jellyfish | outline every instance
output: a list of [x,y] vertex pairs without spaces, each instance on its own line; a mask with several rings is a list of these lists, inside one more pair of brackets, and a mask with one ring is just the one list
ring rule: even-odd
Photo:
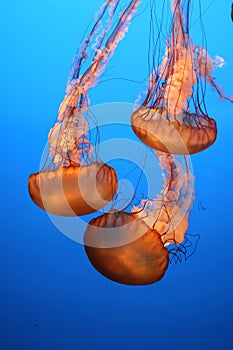
[[166,41],[166,48],[162,58],[160,55],[161,49],[161,42],[164,38],[160,30],[153,57],[159,58],[157,64],[153,63],[153,68],[149,77],[148,88],[145,99],[141,106],[137,108],[131,117],[132,128],[141,141],[153,149],[173,154],[193,154],[204,150],[212,145],[216,139],[217,133],[216,123],[214,119],[209,117],[206,109],[204,95],[206,88],[206,84],[210,84],[222,98],[229,99],[232,103],[232,98],[228,98],[223,92],[221,87],[216,84],[212,74],[214,68],[223,66],[224,62],[222,58],[217,56],[213,61],[204,47],[195,45],[192,41],[190,34],[190,9],[191,1],[171,0],[172,23],[170,36]]
[[175,245],[179,246],[183,241],[188,227],[189,216],[194,197],[193,190],[193,186],[194,178],[188,166],[187,160],[184,156],[184,164],[170,155],[160,152],[156,152],[160,163],[163,169],[164,184],[160,194],[153,200],[143,199],[138,206],[133,206],[131,212],[112,210],[110,212],[91,220],[86,230],[84,237],[85,250],[89,260],[96,270],[109,279],[122,284],[131,285],[147,285],[157,282],[162,279],[169,265],[169,245]]
[[90,103],[88,94],[90,89],[94,87],[103,73],[107,63],[113,54],[118,44],[124,37],[129,27],[132,16],[136,13],[140,0],[132,0],[118,13],[120,0],[109,0],[104,2],[95,17],[95,23],[88,36],[80,46],[74,58],[66,88],[66,94],[59,108],[57,120],[48,135],[49,154],[45,165],[40,172],[30,175],[28,180],[30,197],[39,207],[50,213],[63,216],[72,216],[88,214],[104,207],[115,195],[117,187],[117,177],[114,169],[100,161],[94,151],[94,146],[89,139],[90,132],[88,122],[88,108]]

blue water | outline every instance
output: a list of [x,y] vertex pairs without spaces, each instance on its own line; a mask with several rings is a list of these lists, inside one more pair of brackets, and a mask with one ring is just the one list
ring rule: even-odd
[[[220,101],[216,93],[208,91],[206,99],[209,114],[216,119],[218,126],[218,138],[214,145],[204,152],[191,156],[196,182],[196,197],[190,219],[189,233],[201,235],[200,242],[194,255],[184,263],[170,266],[165,276],[159,283],[144,287],[130,287],[117,284],[106,279],[94,270],[84,253],[83,246],[65,237],[52,223],[46,213],[36,207],[29,197],[27,189],[27,179],[30,173],[38,171],[41,154],[46,143],[48,132],[55,120],[58,106],[63,97],[67,77],[72,58],[89,22],[102,0],[77,1],[73,0],[62,0],[20,1],[12,0],[1,4],[1,111],[1,147],[2,151],[1,184],[0,265],[0,350],[33,349],[37,350],[148,349],[233,350],[232,328],[233,306],[233,266],[232,257],[233,235],[233,188],[232,184],[233,162],[232,152],[233,108],[228,101]],[[148,11],[143,12],[147,2],[142,0],[141,15],[134,20],[127,36],[120,44],[108,67],[109,78],[90,92],[92,105],[113,102],[124,102],[131,103],[136,99],[138,92],[146,89],[148,33]],[[216,71],[215,76],[228,94],[233,93],[233,55],[232,38],[233,24],[230,18],[231,1],[208,1],[202,7],[209,52],[211,56],[220,55],[228,62],[225,67]],[[121,78],[135,80],[130,82]],[[200,210],[200,201],[204,210]]]

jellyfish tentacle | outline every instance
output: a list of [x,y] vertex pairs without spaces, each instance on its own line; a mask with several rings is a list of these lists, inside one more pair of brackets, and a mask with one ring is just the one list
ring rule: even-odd
[[[85,118],[84,113],[87,113],[89,104],[88,91],[97,84],[98,80],[102,73],[105,67],[115,50],[120,40],[122,40],[129,27],[132,17],[135,13],[141,1],[142,0],[132,0],[120,15],[120,16],[116,24],[110,33],[108,31],[115,15],[115,10],[119,4],[119,0],[117,1],[111,1],[106,4],[98,19],[98,23],[100,22],[109,5],[111,5],[111,11],[109,13],[109,17],[105,28],[102,28],[101,37],[98,48],[94,54],[93,61],[87,69],[81,74],[81,68],[82,62],[85,58],[84,56],[80,62],[80,59],[73,63],[72,71],[78,70],[77,71],[76,77],[73,72],[66,89],[67,93],[59,108],[58,120],[62,122],[66,119],[71,119],[71,123],[64,124],[64,129],[70,127],[72,123],[72,120],[76,114],[77,109],[83,111],[83,114],[79,113],[79,121],[82,122],[82,119]],[[94,35],[93,29],[88,37],[88,42]],[[64,147],[64,159],[66,159],[67,149]],[[86,42],[84,49],[85,53],[88,45]],[[72,148],[75,144],[76,139],[73,139]],[[58,138],[57,142],[59,146],[60,141]],[[72,153],[72,149],[68,151]]]
[[[172,244],[179,244],[183,242],[188,225],[189,214],[191,209],[194,198],[194,178],[189,168],[186,157],[175,159],[174,156],[161,152],[156,151],[156,155],[163,170],[163,181],[164,181],[161,192],[153,199],[147,200],[143,199],[138,207],[134,206],[131,211],[151,228],[155,229],[161,236],[163,243],[167,245]],[[181,162],[182,158],[183,165]]]

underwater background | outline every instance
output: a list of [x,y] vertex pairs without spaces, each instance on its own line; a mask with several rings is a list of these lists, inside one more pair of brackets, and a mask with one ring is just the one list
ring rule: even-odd
[[[73,57],[90,21],[103,0],[33,0],[10,0],[1,3],[1,115],[2,123],[1,143],[2,155],[1,178],[0,271],[0,350],[31,349],[39,350],[142,349],[185,349],[212,350],[216,349],[233,350],[232,328],[233,308],[233,185],[233,148],[232,144],[233,108],[230,102],[220,100],[217,94],[209,88],[206,94],[206,103],[209,115],[217,120],[218,130],[217,139],[213,146],[203,152],[191,156],[195,180],[195,200],[191,214],[188,233],[201,235],[196,251],[187,261],[170,265],[163,279],[154,285],[133,287],[117,284],[101,276],[90,264],[81,245],[69,239],[56,228],[45,212],[38,208],[30,199],[27,187],[27,181],[29,174],[38,171],[42,152],[47,141],[47,135],[56,118],[58,107],[64,96],[66,82]],[[148,73],[147,59],[148,49],[149,9],[146,1],[142,1],[138,15],[133,21],[125,38],[121,41],[107,68],[107,77],[90,92],[91,105],[116,102],[133,103],[140,92],[146,89]],[[216,69],[214,75],[227,94],[233,94],[233,50],[232,41],[231,1],[209,0],[201,4],[209,54],[222,56],[227,64],[221,69]],[[193,32],[200,30],[196,21],[193,25]],[[107,137],[116,137],[113,130]]]

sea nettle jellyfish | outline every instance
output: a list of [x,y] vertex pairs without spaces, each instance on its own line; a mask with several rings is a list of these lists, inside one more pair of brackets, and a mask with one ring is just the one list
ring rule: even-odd
[[153,200],[142,200],[139,206],[133,206],[131,213],[115,210],[91,220],[84,235],[85,250],[90,261],[97,271],[109,279],[119,283],[130,285],[145,285],[154,283],[160,280],[164,275],[167,269],[169,262],[169,245],[175,245],[180,246],[184,240],[185,234],[187,230],[189,215],[193,200],[193,177],[188,167],[186,158],[184,157],[183,164],[170,155],[160,152],[156,152],[164,172],[164,184],[161,193]]
[[66,89],[66,95],[59,108],[57,121],[48,134],[49,154],[49,160],[40,172],[29,176],[29,192],[32,199],[38,206],[52,214],[68,216],[81,215],[93,212],[105,206],[115,194],[117,186],[117,179],[115,170],[106,164],[98,161],[94,151],[94,147],[89,138],[89,130],[87,116],[89,104],[88,91],[96,85],[116,47],[127,31],[132,17],[135,13],[141,0],[128,1],[128,5],[118,10],[121,0],[110,0],[104,2],[96,16],[94,25],[86,39],[81,45],[74,59]]
[[131,118],[132,127],[137,136],[147,145],[156,150],[174,154],[191,154],[199,152],[209,147],[214,143],[217,133],[216,124],[215,120],[209,117],[206,109],[204,96],[206,84],[210,84],[219,94],[221,98],[232,99],[225,96],[220,86],[216,85],[215,81],[212,75],[213,69],[217,66],[221,67],[224,63],[224,59],[217,57],[215,61],[211,59],[204,47],[194,45],[190,36],[190,7],[191,1],[171,0],[172,20],[171,32],[170,36],[166,41],[166,49],[163,57],[160,57],[161,47],[165,35],[162,32],[163,24],[158,25],[159,33],[158,39],[152,56],[158,61],[153,63],[153,67],[149,80],[147,94],[143,104],[134,112]]

